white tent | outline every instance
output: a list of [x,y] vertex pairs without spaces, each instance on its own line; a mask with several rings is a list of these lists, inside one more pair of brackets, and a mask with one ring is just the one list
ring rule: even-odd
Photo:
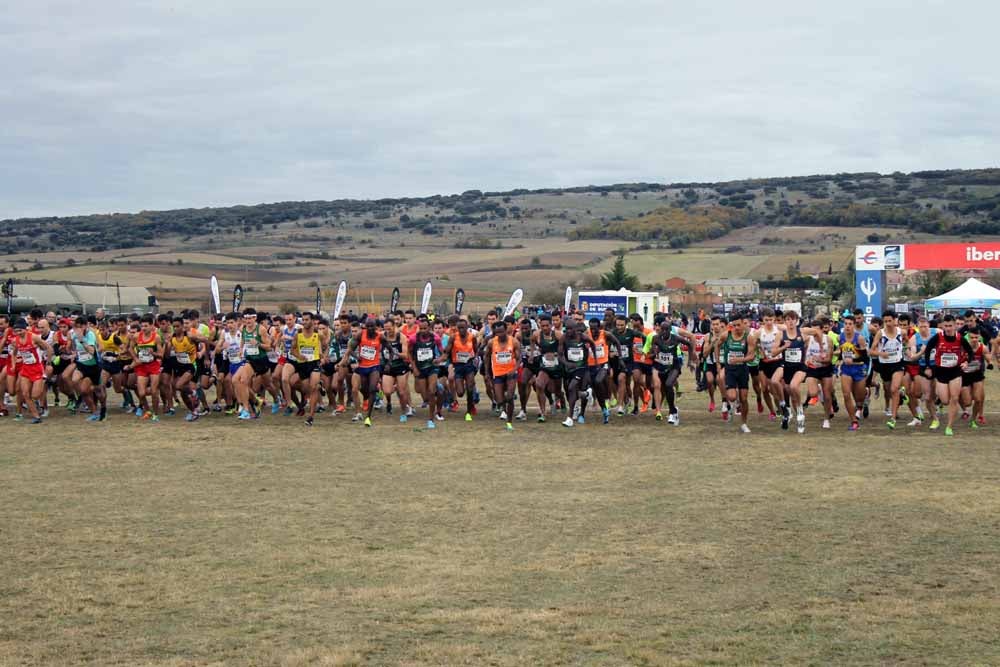
[[965,283],[946,293],[925,301],[925,309],[933,311],[953,309],[988,309],[1000,303],[1000,290],[974,278],[969,278]]

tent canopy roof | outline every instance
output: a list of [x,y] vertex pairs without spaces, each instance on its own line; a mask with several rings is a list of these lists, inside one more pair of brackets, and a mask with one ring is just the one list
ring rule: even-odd
[[970,278],[961,285],[946,293],[925,301],[925,307],[930,309],[988,308],[1000,303],[1000,289],[995,288],[975,278]]

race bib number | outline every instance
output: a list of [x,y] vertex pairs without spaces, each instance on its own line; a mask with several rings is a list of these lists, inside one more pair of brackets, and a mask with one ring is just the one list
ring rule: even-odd
[[472,358],[472,353],[466,351],[456,352],[456,357],[457,363],[468,363]]
[[567,348],[567,356],[568,360],[576,362],[582,361],[584,357],[584,352],[582,348]]
[[621,345],[619,351],[620,356],[625,358],[629,357],[630,353],[630,347],[627,345]]
[[154,358],[153,353],[150,349],[146,348],[140,348],[137,355],[138,359],[141,363],[147,363],[152,362]]
[[977,360],[967,362],[967,372],[971,373],[976,372],[980,370],[981,366],[980,362]]
[[259,354],[259,347],[256,345],[245,345],[245,351],[246,355],[251,356],[255,356]]
[[349,353],[349,347],[347,346],[340,346],[340,355],[342,359],[345,356]]
[[605,356],[605,346],[600,344],[595,346],[595,355],[599,360]]
[[190,355],[187,353],[176,353],[176,359],[177,363],[186,365],[191,363]]
[[106,361],[113,361],[117,359],[117,354],[112,351],[107,351],[102,353],[102,358]]
[[88,362],[94,359],[94,355],[86,352],[81,352],[77,354],[77,360],[80,362]]
[[734,351],[727,351],[727,363],[731,365],[742,364],[745,360],[745,356],[743,353]]
[[940,356],[939,365],[944,368],[952,368],[957,366],[959,358],[957,354],[951,353],[945,353]]
[[843,359],[844,361],[853,362],[855,359],[855,354],[853,350],[844,350],[842,353]]
[[39,362],[34,352],[30,351],[24,351],[20,353],[21,362],[25,364],[35,364]]
[[662,365],[668,366],[673,364],[673,354],[665,352],[659,352],[657,355],[657,362]]
[[423,362],[430,361],[433,357],[433,350],[429,348],[419,348],[417,351],[417,362]]
[[303,361],[310,362],[315,360],[315,349],[312,347],[299,347],[299,354]]
[[277,350],[272,349],[267,352],[267,357],[270,362],[277,362],[279,357]]
[[361,346],[359,355],[361,359],[368,361],[374,361],[377,356],[377,352],[376,348],[369,346]]
[[802,359],[802,349],[787,349],[784,353],[784,358],[786,362],[793,363],[801,363]]
[[512,361],[512,353],[509,351],[501,351],[496,353],[496,360],[498,364],[510,364]]
[[542,366],[546,368],[555,368],[558,364],[558,359],[550,353],[544,355],[542,359]]
[[242,361],[241,355],[238,349],[230,349],[228,353],[228,360],[232,363],[238,363]]

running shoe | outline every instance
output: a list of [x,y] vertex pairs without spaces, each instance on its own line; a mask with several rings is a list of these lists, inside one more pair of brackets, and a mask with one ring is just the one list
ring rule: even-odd
[[777,416],[775,412],[774,413],[773,411],[769,413],[769,417],[768,418],[770,422],[772,422],[776,421]]
[[763,402],[759,399],[757,401],[757,410],[758,414],[763,414],[764,410],[764,406]]
[[981,415],[978,416],[976,420],[979,425],[981,426],[985,426],[986,424],[985,416],[981,414]]
[[472,414],[467,412],[465,415],[465,418],[464,418],[466,422],[472,422],[473,418]]
[[370,417],[365,417],[364,422],[365,427],[371,427],[372,425],[372,421]]
[[526,413],[524,410],[520,410],[516,416],[515,415],[515,420],[520,421],[526,421]]
[[849,431],[858,431],[860,427],[859,422],[857,421],[852,421],[851,425],[848,428]]
[[571,427],[574,425],[574,421],[571,417],[567,417],[561,424],[565,427]]
[[830,429],[830,423],[829,419],[824,419],[821,425],[821,428],[826,429]]
[[970,427],[974,430],[978,430],[980,428],[978,423],[975,421],[971,421],[970,423]]
[[143,417],[144,413],[143,409],[141,407],[137,407],[134,413],[136,417]]
[[895,420],[890,418],[891,419],[887,420],[886,425],[890,430],[894,430],[896,426],[896,422]]
[[190,422],[197,421],[198,417],[197,413],[193,412],[188,412],[185,417],[185,421]]
[[538,424],[539,423],[545,423],[546,421],[545,415],[540,413],[537,419]]
[[577,420],[576,420],[578,424],[585,424],[585,418],[583,414],[580,414],[577,418]]
[[408,420],[408,416],[404,413],[405,414],[401,414],[399,419],[400,423],[405,424]]
[[362,413],[357,413],[352,419],[351,421],[355,423],[360,422],[362,421],[364,417]]
[[281,408],[280,404],[276,403],[272,403],[271,408],[271,413],[272,415],[276,415],[280,412]]
[[311,415],[310,417],[307,417],[305,421],[305,425],[311,427],[314,423],[314,419]]
[[39,417],[35,417],[30,420],[31,425],[32,424],[38,424],[42,423],[42,419]]
[[238,418],[245,421],[253,419],[250,412],[244,409],[241,409]]
[[435,429],[436,425],[434,421],[432,420],[428,420],[426,424],[426,428],[429,429]]
[[610,411],[607,407],[602,409],[602,414],[603,424],[608,424],[610,420]]
[[715,411],[716,405],[714,401],[710,401],[709,405],[708,410],[711,413]]
[[912,418],[907,424],[907,426],[912,427],[918,427],[922,424],[922,420],[918,418]]
[[954,435],[953,428],[949,426],[945,428],[945,436],[946,436],[950,437]]
[[658,421],[663,421],[663,416],[660,410],[655,413],[655,419]]
[[932,421],[929,427],[930,430],[935,430],[939,429],[940,425],[940,423],[939,419],[935,417]]
[[97,422],[101,419],[99,414],[92,414],[86,418],[86,421],[91,422]]
[[506,422],[505,426],[505,430],[508,432],[513,432],[513,426],[510,422]]
[[741,433],[748,434],[752,432],[747,424],[741,424],[740,429]]

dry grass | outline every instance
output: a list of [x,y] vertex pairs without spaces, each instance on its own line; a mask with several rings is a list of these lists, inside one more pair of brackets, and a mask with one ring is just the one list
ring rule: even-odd
[[611,664],[995,664],[999,663],[1000,453],[992,426],[975,438],[965,428],[951,441],[927,433],[887,435],[876,423],[857,435],[813,430],[800,438],[754,417],[755,434],[742,438],[702,409],[702,396],[689,392],[682,401],[685,423],[677,430],[641,417],[569,430],[555,423],[522,425],[509,437],[486,416],[471,425],[451,418],[434,433],[379,417],[371,431],[325,416],[312,431],[295,419],[269,417],[247,426],[218,415],[189,426],[175,418],[153,426],[115,413],[109,423],[95,426],[61,414],[40,427],[5,423],[7,437],[0,451],[0,543],[5,567],[0,600],[0,664],[272,665]]

